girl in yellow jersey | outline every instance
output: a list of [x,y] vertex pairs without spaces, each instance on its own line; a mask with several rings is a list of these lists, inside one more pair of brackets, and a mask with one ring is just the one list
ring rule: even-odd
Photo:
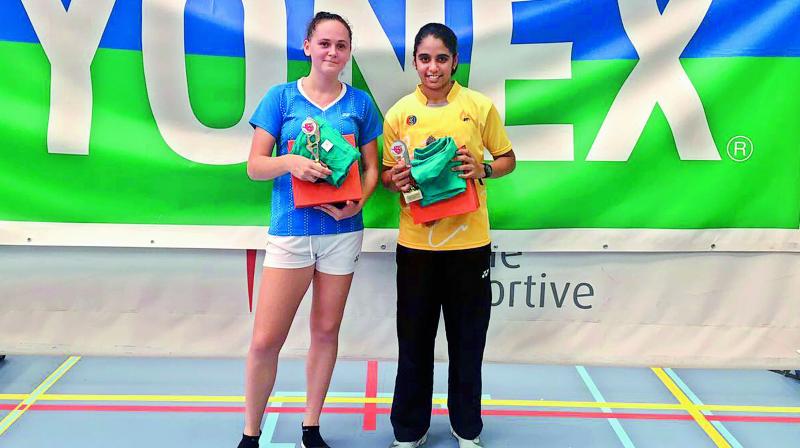
[[[458,64],[457,39],[453,31],[443,24],[431,23],[421,27],[415,38],[414,63],[421,82],[415,91],[399,100],[385,115],[382,184],[392,191],[408,191],[411,185],[410,167],[392,157],[388,148],[396,141],[403,141],[413,157],[414,148],[422,148],[433,139],[452,137],[459,148],[456,159],[462,164],[454,168],[462,178],[471,179],[476,183],[480,206],[474,212],[442,219],[430,225],[415,224],[406,204],[400,210],[400,230],[396,255],[398,300],[397,319],[399,359],[391,416],[395,437],[392,447],[413,448],[425,443],[430,422],[432,403],[434,342],[440,313],[444,316],[450,362],[449,369],[448,407],[453,434],[462,448],[482,447],[479,436],[482,429],[480,410],[482,361],[491,308],[489,223],[484,182],[510,173],[515,167],[515,157],[498,111],[486,96],[461,86],[452,80]],[[484,149],[488,149],[494,160],[483,162]]]

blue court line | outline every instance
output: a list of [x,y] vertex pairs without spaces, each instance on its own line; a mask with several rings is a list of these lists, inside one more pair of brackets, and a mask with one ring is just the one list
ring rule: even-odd
[[[694,405],[705,405],[693,392],[671,368],[664,368],[664,370],[667,374],[689,398]],[[734,448],[744,448],[738,441],[724,426],[720,421],[710,421],[711,423],[730,444]],[[707,415],[713,415],[712,411],[701,411]]]
[[[295,448],[296,443],[276,442],[272,441],[277,426],[280,413],[267,413],[265,421],[263,426],[260,445],[266,448]],[[288,396],[295,397],[299,396],[306,397],[306,391],[282,391],[271,394],[276,397],[283,397]],[[326,396],[337,397],[363,397],[365,393],[353,393],[329,392]],[[273,407],[280,407],[282,403],[277,402],[268,404]]]
[[[278,443],[272,441],[276,427],[278,423],[279,413],[267,413],[266,418],[264,423],[260,440],[260,446],[264,446],[266,448],[295,448],[295,443]],[[273,403],[269,406],[281,407],[283,403]]]
[[[576,366],[579,375],[589,390],[592,395],[594,400],[598,402],[606,402],[606,400],[593,381],[587,370],[582,366]],[[612,428],[625,448],[636,448],[624,429],[616,418],[610,418],[608,420]],[[612,413],[611,409],[605,407],[601,409],[603,413]]]

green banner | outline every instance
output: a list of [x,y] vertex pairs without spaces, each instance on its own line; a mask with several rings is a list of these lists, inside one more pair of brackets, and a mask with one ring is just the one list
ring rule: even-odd
[[[746,34],[757,23],[728,0],[654,2],[646,8],[628,0],[603,1],[590,6],[571,0],[549,14],[539,2],[498,2],[481,6],[466,2],[443,2],[448,22],[459,32],[461,64],[456,79],[491,96],[503,115],[520,162],[512,175],[488,183],[491,223],[494,230],[599,229],[798,229],[800,225],[800,42],[791,27],[800,13],[786,1],[770,10],[775,20],[763,27],[759,40]],[[271,183],[251,181],[245,173],[247,118],[269,84],[303,77],[309,66],[299,51],[298,29],[313,12],[314,2],[271,2],[262,11],[283,28],[251,30],[247,25],[253,10],[243,10],[240,2],[224,2],[218,11],[191,1],[181,10],[171,11],[162,0],[122,2],[92,0],[98,11],[81,10],[77,0],[68,7],[15,1],[0,6],[0,57],[10,67],[0,72],[0,222],[225,226],[267,226]],[[405,16],[380,5],[361,11],[342,2],[343,14],[350,14],[355,34],[352,71],[346,80],[372,94],[381,113],[414,87],[416,74],[408,64],[414,30],[398,28],[400,23],[431,21],[413,8],[416,2],[404,2]],[[372,229],[394,229],[398,224],[396,196],[379,188],[365,209],[365,225]],[[269,79],[257,79],[247,70],[257,63],[280,69]],[[580,24],[590,13],[607,18],[593,30]],[[44,19],[52,8],[61,8],[58,22]],[[216,136],[230,132],[232,144],[214,143]],[[479,8],[506,8],[492,19]],[[173,46],[184,53],[177,60],[164,57]],[[211,145],[205,156],[195,146],[204,141]],[[765,6],[747,6],[747,13],[763,12]],[[76,46],[60,43],[72,32]],[[259,59],[253,47],[272,56]],[[79,28],[82,13],[91,24]],[[498,44],[497,34],[510,38]],[[181,23],[183,30],[166,26]]]

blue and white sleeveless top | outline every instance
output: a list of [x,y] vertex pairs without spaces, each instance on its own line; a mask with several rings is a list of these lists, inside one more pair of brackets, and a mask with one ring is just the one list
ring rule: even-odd
[[[357,148],[374,140],[382,133],[382,125],[380,117],[368,94],[344,83],[340,96],[325,108],[319,107],[306,96],[299,81],[273,86],[263,98],[250,119],[251,126],[261,128],[273,136],[278,144],[278,155],[288,154],[288,142],[295,139],[300,132],[302,122],[308,117],[320,116],[343,135],[354,134]],[[291,174],[287,173],[274,179],[272,194],[271,217],[269,234],[279,236],[302,236],[335,234],[363,230],[362,213],[338,222],[322,211],[311,208],[294,208]]]

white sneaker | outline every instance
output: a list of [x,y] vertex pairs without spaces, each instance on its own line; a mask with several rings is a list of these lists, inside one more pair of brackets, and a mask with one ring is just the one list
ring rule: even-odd
[[481,444],[480,437],[477,437],[471,440],[462,438],[457,434],[451,426],[451,433],[458,442],[459,448],[486,448]]
[[400,442],[396,440],[388,447],[390,448],[414,448],[419,447],[426,443],[428,437],[428,433],[424,434],[419,440],[411,442]]

